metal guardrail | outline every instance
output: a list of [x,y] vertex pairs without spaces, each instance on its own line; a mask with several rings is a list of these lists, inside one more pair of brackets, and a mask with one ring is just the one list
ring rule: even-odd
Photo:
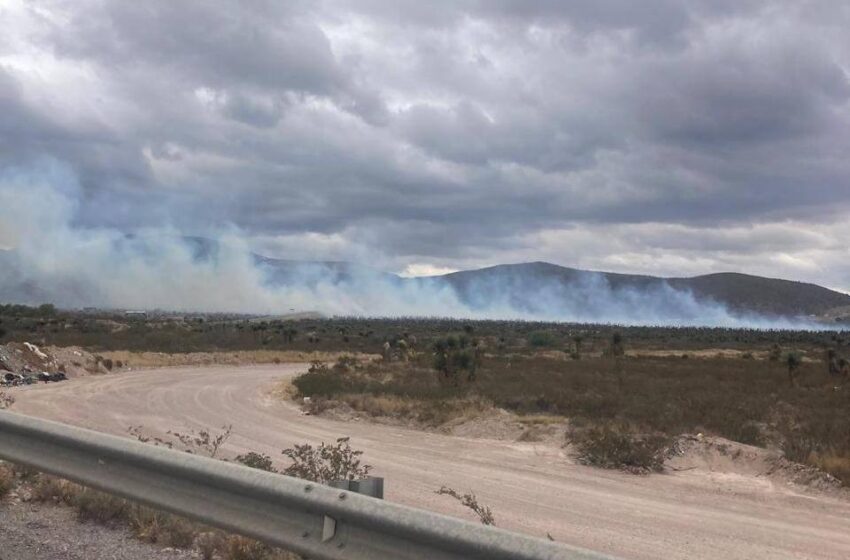
[[244,466],[143,444],[135,441],[0,410],[0,458],[21,464],[94,488],[278,546],[315,559],[430,559],[544,560],[564,559],[599,560],[607,557],[595,553],[468,522],[293,478],[253,469]]

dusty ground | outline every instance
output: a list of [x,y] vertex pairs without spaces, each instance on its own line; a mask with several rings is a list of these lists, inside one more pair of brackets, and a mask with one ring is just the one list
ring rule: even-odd
[[121,560],[186,560],[200,558],[195,553],[159,547],[135,540],[127,530],[106,528],[92,523],[81,524],[76,521],[74,512],[70,508],[45,504],[23,503],[12,496],[0,501],[0,560],[94,560],[98,559]]
[[352,436],[352,446],[365,450],[365,460],[376,466],[375,475],[386,477],[386,497],[390,500],[459,516],[466,515],[453,501],[432,493],[443,484],[476,492],[482,502],[493,507],[497,525],[543,537],[548,531],[556,540],[626,558],[719,558],[730,559],[779,558],[845,559],[850,557],[850,501],[831,492],[820,492],[790,483],[759,464],[727,473],[726,458],[712,458],[710,451],[703,460],[677,463],[678,470],[665,475],[636,476],[575,465],[557,445],[441,435],[358,421],[340,422],[301,414],[296,407],[271,396],[271,391],[281,379],[303,370],[303,364],[279,366],[176,368],[81,378],[69,383],[20,388],[14,410],[124,435],[128,426],[141,424],[153,431],[215,427],[232,423],[235,434],[225,449],[230,455],[252,450],[280,458],[280,450],[298,442],[328,441],[341,436]]

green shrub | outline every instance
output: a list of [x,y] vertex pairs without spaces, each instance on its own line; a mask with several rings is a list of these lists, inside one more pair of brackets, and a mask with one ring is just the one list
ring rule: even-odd
[[300,396],[323,396],[327,397],[343,391],[346,389],[345,379],[336,372],[326,369],[324,370],[309,372],[296,377],[292,382]]
[[527,338],[529,345],[536,348],[551,347],[555,345],[556,339],[552,332],[546,331],[536,331],[529,334]]
[[433,367],[438,373],[441,381],[450,383],[455,386],[459,385],[462,371],[466,373],[466,380],[471,382],[475,380],[480,361],[480,351],[477,340],[471,338],[464,334],[459,336],[451,335],[445,338],[437,339],[433,345]]
[[323,442],[316,448],[309,444],[296,445],[292,448],[285,449],[281,452],[291,460],[291,464],[283,470],[283,474],[320,483],[325,483],[337,480],[355,480],[367,477],[372,467],[361,463],[362,451],[352,449],[349,444],[349,438],[338,438],[335,445],[327,445]]

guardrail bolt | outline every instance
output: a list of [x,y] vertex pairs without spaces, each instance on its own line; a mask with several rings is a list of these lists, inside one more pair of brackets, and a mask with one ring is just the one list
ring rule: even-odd
[[347,496],[345,492],[339,494],[339,498],[340,500],[344,500],[346,497]]
[[309,531],[305,531],[302,533],[302,537],[305,538],[309,537],[310,536],[310,532]]
[[304,491],[306,492],[310,492],[312,490],[312,486],[311,485],[307,485],[304,487]]

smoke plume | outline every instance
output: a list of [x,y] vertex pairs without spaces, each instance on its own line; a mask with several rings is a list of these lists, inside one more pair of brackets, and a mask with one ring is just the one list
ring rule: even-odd
[[252,253],[244,235],[232,227],[218,231],[214,242],[185,237],[182,232],[166,227],[143,229],[130,234],[116,229],[82,227],[74,222],[84,193],[73,177],[55,165],[36,174],[8,170],[0,176],[0,250],[0,289],[0,301],[28,303],[50,302],[69,308],[90,306],[111,308],[283,314],[295,311],[316,311],[330,315],[383,316],[428,316],[541,320],[652,325],[686,325],[779,328],[811,327],[802,321],[735,314],[716,302],[697,300],[691,293],[662,284],[646,288],[612,288],[602,275],[589,274],[569,283],[540,280],[528,287],[509,277],[487,277],[467,282],[462,289],[441,278],[404,279],[362,266],[265,260]]

